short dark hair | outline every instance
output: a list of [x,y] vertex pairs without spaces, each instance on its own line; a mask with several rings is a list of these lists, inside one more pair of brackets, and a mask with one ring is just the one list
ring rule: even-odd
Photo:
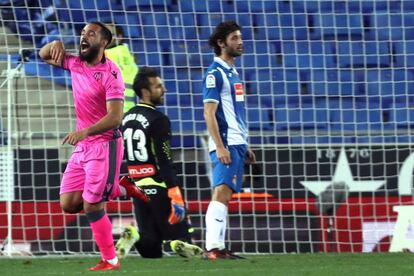
[[241,27],[234,21],[226,21],[217,25],[214,31],[209,38],[209,45],[214,48],[214,51],[216,55],[220,55],[221,53],[221,49],[218,44],[218,40],[225,41],[228,35],[233,32],[239,30],[241,30]]
[[[103,23],[105,24],[105,26],[109,29],[108,25],[113,26],[113,29],[110,29],[112,36],[116,36],[120,35],[124,36],[125,34],[123,29],[122,26],[119,25],[112,21],[107,21]],[[114,31],[114,32],[111,31],[115,30]]]
[[88,24],[92,24],[97,25],[101,27],[100,33],[103,38],[104,39],[108,41],[106,47],[111,43],[112,39],[112,33],[102,22],[97,21],[93,21],[88,23]]
[[124,36],[124,31],[122,27],[122,26],[115,24],[114,23],[115,29],[115,35],[117,36],[122,35],[120,36]]
[[142,96],[142,89],[146,89],[150,90],[150,83],[149,78],[154,78],[159,76],[158,72],[154,69],[150,67],[145,66],[141,68],[140,68],[138,73],[135,77],[133,85],[133,89],[136,95],[141,98]]

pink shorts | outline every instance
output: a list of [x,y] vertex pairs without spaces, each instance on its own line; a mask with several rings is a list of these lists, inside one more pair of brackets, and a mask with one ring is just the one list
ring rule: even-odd
[[123,157],[123,139],[121,137],[116,139],[104,142],[86,143],[78,144],[72,154],[62,178],[60,189],[60,194],[78,191],[83,191],[82,196],[85,201],[89,203],[96,203],[110,200],[119,196],[120,194],[119,184],[120,168]]

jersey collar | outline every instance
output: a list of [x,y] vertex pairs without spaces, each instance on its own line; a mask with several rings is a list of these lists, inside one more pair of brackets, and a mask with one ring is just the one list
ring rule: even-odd
[[150,108],[155,110],[156,109],[154,105],[149,104],[145,103],[138,103],[137,106],[141,106]]
[[215,56],[217,57],[214,57],[214,61],[218,63],[224,67],[225,68],[229,70],[232,69],[229,64],[219,57]]

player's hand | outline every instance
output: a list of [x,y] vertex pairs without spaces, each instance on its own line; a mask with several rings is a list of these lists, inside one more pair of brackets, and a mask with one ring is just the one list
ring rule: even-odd
[[65,49],[63,43],[60,41],[57,40],[53,42],[50,49],[50,53],[51,59],[55,62],[59,64],[62,64],[63,59],[65,55]]
[[256,157],[254,152],[250,149],[248,149],[246,153],[246,163],[248,164],[252,164],[256,162]]
[[174,186],[176,187],[169,188],[168,191],[168,196],[171,200],[171,212],[168,221],[171,224],[177,224],[184,220],[185,216],[185,209],[184,202],[179,186]]
[[75,145],[80,141],[86,138],[87,136],[87,132],[84,128],[83,130],[72,132],[66,135],[64,139],[62,141],[62,145],[66,143],[67,143],[74,146]]
[[231,157],[230,153],[228,149],[224,147],[220,147],[216,148],[216,154],[218,159],[221,163],[225,165],[229,165],[231,162]]

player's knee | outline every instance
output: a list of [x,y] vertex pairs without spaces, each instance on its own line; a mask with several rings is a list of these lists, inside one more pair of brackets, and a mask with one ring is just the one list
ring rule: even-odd
[[223,185],[218,186],[214,189],[212,199],[213,201],[217,201],[222,203],[227,206],[230,201],[232,197],[233,192],[228,186],[223,184]]
[[76,214],[82,211],[83,209],[83,205],[81,204],[76,205],[72,204],[70,204],[67,202],[60,202],[61,209],[65,212],[68,213],[72,214]]
[[61,208],[64,212],[74,214],[78,213],[83,210],[83,202],[82,193],[80,192],[73,192],[69,193],[65,193],[60,195],[60,204]]

